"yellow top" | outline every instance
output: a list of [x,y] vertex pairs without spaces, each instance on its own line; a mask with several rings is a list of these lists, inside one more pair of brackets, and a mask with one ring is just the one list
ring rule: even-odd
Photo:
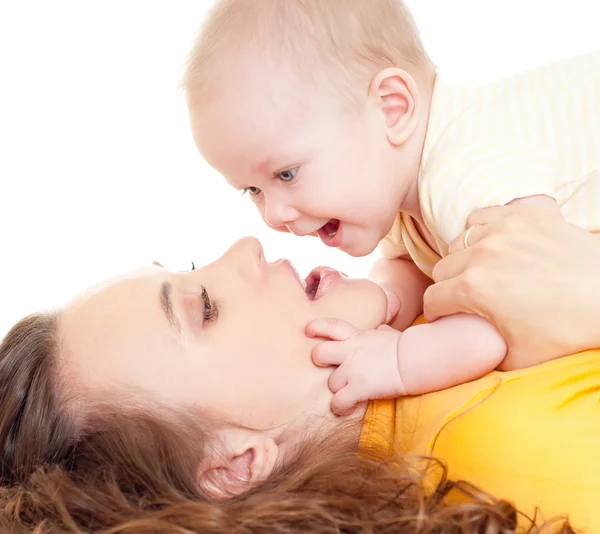
[[373,445],[386,447],[392,453],[433,456],[447,463],[450,479],[468,481],[494,496],[513,502],[520,511],[532,516],[537,506],[546,519],[567,514],[575,528],[600,532],[600,379],[600,350],[593,350],[556,360],[524,370],[509,372],[493,372],[483,378],[442,391],[419,396],[372,402],[367,412],[361,436],[361,446]]
[[545,195],[555,198],[565,217],[569,222],[593,232],[600,232],[600,50],[555,63],[480,87],[468,88],[448,85],[438,78],[434,87],[427,134],[419,174],[419,203],[425,225],[435,239],[438,251],[434,251],[419,235],[411,218],[401,213],[381,245],[382,255],[391,258],[409,254],[420,268],[429,276],[440,255],[447,255],[449,243],[465,229],[467,217],[477,208],[506,204],[515,199],[536,195]]

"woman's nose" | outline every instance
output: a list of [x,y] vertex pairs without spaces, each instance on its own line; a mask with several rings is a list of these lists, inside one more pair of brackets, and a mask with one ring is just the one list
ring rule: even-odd
[[260,275],[265,264],[264,257],[264,250],[260,241],[254,237],[245,237],[234,244],[228,252],[236,263],[237,268],[241,271],[243,275],[254,278]]

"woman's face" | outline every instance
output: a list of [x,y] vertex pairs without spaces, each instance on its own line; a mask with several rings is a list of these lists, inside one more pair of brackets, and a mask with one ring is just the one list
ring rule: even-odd
[[378,286],[366,280],[352,280],[330,271],[323,274],[316,296],[308,294],[291,265],[285,261],[266,263],[260,243],[250,237],[235,243],[224,256],[207,266],[185,273],[176,273],[154,266],[131,274],[88,291],[66,307],[61,316],[62,357],[72,383],[86,391],[99,391],[109,394],[115,390],[140,391],[154,399],[177,406],[186,405],[200,408],[204,412],[250,428],[265,430],[309,416],[328,416],[331,396],[327,386],[328,370],[316,368],[311,359],[311,350],[319,341],[305,337],[304,331],[308,321],[318,317],[342,318],[360,328],[373,328],[385,321],[387,298]]

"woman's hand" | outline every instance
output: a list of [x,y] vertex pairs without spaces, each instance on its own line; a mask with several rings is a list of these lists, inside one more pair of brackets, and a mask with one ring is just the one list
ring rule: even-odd
[[508,343],[509,352],[502,369],[522,368],[588,348],[600,347],[600,237],[572,225],[551,211],[532,205],[512,205],[475,211],[468,220],[468,228],[473,227],[468,237],[468,249],[463,248],[464,233],[451,244],[451,254],[438,263],[433,273],[436,284],[428,288],[423,299],[426,319],[431,321],[443,316],[462,312],[479,314],[496,325]]

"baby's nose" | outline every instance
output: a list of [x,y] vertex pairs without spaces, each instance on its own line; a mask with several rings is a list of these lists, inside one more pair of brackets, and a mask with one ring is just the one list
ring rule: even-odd
[[290,224],[297,220],[300,213],[288,204],[281,202],[270,202],[272,203],[266,202],[263,218],[268,225],[274,228],[286,227]]

